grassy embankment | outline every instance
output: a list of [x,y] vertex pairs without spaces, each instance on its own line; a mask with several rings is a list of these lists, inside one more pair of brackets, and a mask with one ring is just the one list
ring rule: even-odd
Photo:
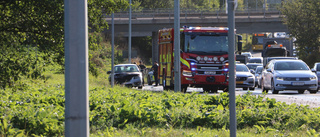
[[[169,91],[159,92],[144,91],[116,86],[111,89],[107,81],[107,75],[103,74],[96,78],[90,76],[89,100],[90,110],[90,130],[91,136],[181,136],[229,136],[229,121],[228,94],[224,93],[212,96],[206,95],[174,93]],[[1,122],[0,125],[0,136],[13,136],[18,134],[22,136],[64,136],[64,75],[55,73],[57,69],[51,66],[51,72],[46,73],[47,81],[37,80],[24,80],[25,85],[18,88],[14,88],[1,90],[0,103]],[[237,136],[318,136],[320,124],[320,108],[310,108],[307,106],[288,105],[272,99],[247,94],[242,96],[237,96]]]

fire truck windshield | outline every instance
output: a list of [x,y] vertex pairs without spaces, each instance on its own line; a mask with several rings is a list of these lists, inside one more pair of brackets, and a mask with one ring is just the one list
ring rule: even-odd
[[228,52],[228,36],[226,35],[210,35],[202,34],[198,35],[190,34],[186,34],[184,38],[184,46],[183,51],[189,53],[195,53],[199,54],[204,53],[202,54],[211,53],[220,53],[224,54]]

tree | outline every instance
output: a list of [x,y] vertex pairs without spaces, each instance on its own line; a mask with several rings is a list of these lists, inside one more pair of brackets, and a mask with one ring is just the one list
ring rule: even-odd
[[290,34],[297,39],[296,44],[299,58],[305,61],[309,66],[316,62],[320,61],[319,53],[320,39],[320,23],[319,25],[320,19],[320,0],[286,0],[282,5],[284,6],[280,10],[285,16],[283,19],[285,23],[288,27]]
[[[27,65],[38,61],[31,59],[25,59],[24,55],[19,58],[14,57],[15,54],[20,54],[26,50],[25,47],[29,49],[36,49],[37,52],[42,53],[44,60],[48,60],[52,58],[56,62],[64,66],[64,0],[0,0],[0,46],[1,44],[0,50],[4,56],[0,56],[1,63],[0,66],[1,68],[0,75],[9,75],[9,79],[17,80],[21,75],[25,75],[33,71],[32,69],[26,69],[28,66],[17,63],[10,64],[10,68],[2,62],[15,62],[23,59]],[[128,5],[127,1],[121,0],[88,0],[88,8],[89,32],[101,32],[109,27],[107,23],[103,18],[103,15],[115,12],[121,9],[125,9]],[[41,76],[40,70],[36,72],[40,75],[34,75],[35,78]],[[7,71],[15,70],[16,73],[10,73]],[[6,81],[1,80],[2,85],[9,85],[2,83]],[[6,52],[11,53],[16,53],[14,54],[3,54]],[[95,40],[94,36],[89,40]],[[24,49],[19,51],[18,49]],[[13,51],[6,51],[11,50]]]

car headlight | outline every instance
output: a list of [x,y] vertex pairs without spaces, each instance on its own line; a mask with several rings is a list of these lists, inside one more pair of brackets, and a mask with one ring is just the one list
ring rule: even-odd
[[185,76],[192,76],[192,72],[187,70],[183,70],[182,75]]
[[316,80],[316,77],[310,77],[310,80]]
[[249,75],[248,78],[252,78],[253,76],[254,75]]
[[276,77],[276,80],[279,80],[283,81],[285,79],[282,77]]

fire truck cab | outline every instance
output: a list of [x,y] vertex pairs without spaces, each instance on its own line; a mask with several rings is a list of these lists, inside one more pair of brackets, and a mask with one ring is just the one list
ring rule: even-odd
[[[180,51],[181,79],[181,92],[186,92],[187,87],[199,87],[203,88],[204,92],[216,92],[220,89],[227,93],[228,89],[228,80],[229,76],[228,69],[228,28],[224,27],[185,27],[180,29]],[[159,71],[158,76],[160,85],[161,85],[166,89],[173,88],[174,80],[174,31],[171,27],[170,29],[165,29],[159,30]],[[242,46],[242,36],[236,37],[236,49],[241,50]]]

